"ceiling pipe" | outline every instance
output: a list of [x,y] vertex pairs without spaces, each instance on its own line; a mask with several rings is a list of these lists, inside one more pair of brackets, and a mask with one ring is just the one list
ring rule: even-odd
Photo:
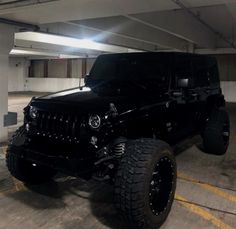
[[[47,3],[58,1],[61,1],[59,0],[12,0],[14,1],[4,2],[0,3],[0,10],[15,8],[21,7],[30,6]],[[10,19],[0,18],[0,23],[6,24],[19,27],[24,28],[35,31],[40,31],[40,27],[37,25],[32,24],[23,22],[15,21]]]
[[40,27],[36,25],[31,24],[17,21],[12,20],[3,18],[0,18],[0,23],[6,24],[19,27],[25,28],[35,31],[39,31],[40,29]]
[[180,0],[172,0],[172,2],[173,2],[179,6],[180,8],[184,10],[198,21],[212,32],[222,40],[228,44],[233,48],[236,49],[236,47],[233,42],[232,42],[228,39],[222,34],[216,30],[210,25],[207,23],[196,14],[190,9],[183,4]]
[[9,2],[4,2],[0,3],[0,10],[8,10],[10,9],[23,7],[32,6],[36,5],[50,3],[50,2],[61,1],[59,0],[17,0]]
[[0,3],[0,6],[5,5],[11,5],[17,3],[21,3],[19,2],[23,3],[21,2],[26,2],[29,0],[12,0],[14,1],[4,2]]

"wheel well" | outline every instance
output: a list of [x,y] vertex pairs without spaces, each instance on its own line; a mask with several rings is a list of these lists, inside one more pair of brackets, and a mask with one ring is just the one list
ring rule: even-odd
[[225,100],[223,95],[213,95],[215,96],[211,96],[207,98],[207,107],[209,110],[210,111],[215,108],[225,107]]

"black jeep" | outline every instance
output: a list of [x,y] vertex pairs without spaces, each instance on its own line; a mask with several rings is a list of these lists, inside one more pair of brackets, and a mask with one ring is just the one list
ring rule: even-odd
[[33,99],[24,110],[25,115],[24,124],[15,134],[9,145],[6,159],[8,168],[12,175],[25,183],[36,184],[47,181],[55,175],[57,171],[61,171],[69,175],[95,179],[101,181],[107,181],[114,184],[114,198],[117,209],[135,228],[157,228],[162,225],[169,213],[173,202],[176,185],[176,162],[171,147],[186,138],[197,134],[201,134],[205,151],[210,154],[221,155],[225,153],[229,144],[230,126],[228,114],[224,109],[225,101],[221,91],[217,63],[214,58],[206,56],[181,53],[130,53],[128,54],[118,54],[102,55],[98,57],[90,73],[85,80],[85,87],[68,90]]

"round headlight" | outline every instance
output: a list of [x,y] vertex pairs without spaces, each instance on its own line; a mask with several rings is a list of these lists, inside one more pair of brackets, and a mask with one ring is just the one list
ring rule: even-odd
[[89,122],[88,123],[91,128],[96,129],[100,127],[101,123],[101,119],[99,115],[91,115],[89,118]]
[[35,107],[30,106],[29,114],[32,119],[38,118],[37,117],[38,113]]

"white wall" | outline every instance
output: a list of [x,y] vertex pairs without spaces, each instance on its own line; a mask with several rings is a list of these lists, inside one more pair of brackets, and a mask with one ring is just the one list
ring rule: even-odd
[[8,137],[8,133],[7,128],[4,127],[4,116],[7,115],[8,111],[8,86],[9,66],[9,53],[12,48],[14,44],[14,32],[16,28],[12,26],[4,25],[5,24],[0,24],[0,74],[0,142],[2,142],[6,141]]
[[19,91],[24,91],[25,85],[25,78],[28,74],[28,69],[29,61],[26,60],[22,58],[9,58],[8,81],[8,92]]
[[27,78],[26,81],[25,86],[26,84],[25,91],[45,92],[54,92],[71,88],[73,88],[84,85],[83,84],[83,80],[82,79],[80,83],[80,79],[76,78]]
[[217,58],[219,69],[220,76],[222,81],[236,81],[236,55],[229,55],[223,54],[225,55],[215,55],[216,59]]
[[236,102],[236,81],[221,81],[221,85],[222,91],[225,97],[225,100],[228,102]]
[[[35,67],[35,72],[37,77],[33,78],[28,78],[29,65],[30,63],[29,61],[23,58],[10,58],[9,64],[8,85],[8,92],[25,91],[31,91],[52,92],[62,90],[79,86],[79,77],[81,77],[82,67],[82,60],[80,59],[72,61],[72,78],[60,78],[61,76],[60,72],[62,67],[63,71],[63,74],[66,74],[65,69],[65,63],[60,66],[60,62],[55,62],[59,64],[55,66],[55,64],[49,65],[50,71],[51,73],[48,78],[44,78],[43,71],[43,62],[38,61],[38,63]],[[90,71],[91,66],[93,62],[89,60],[88,69],[86,70]],[[83,78],[81,81],[81,86],[83,83]]]

